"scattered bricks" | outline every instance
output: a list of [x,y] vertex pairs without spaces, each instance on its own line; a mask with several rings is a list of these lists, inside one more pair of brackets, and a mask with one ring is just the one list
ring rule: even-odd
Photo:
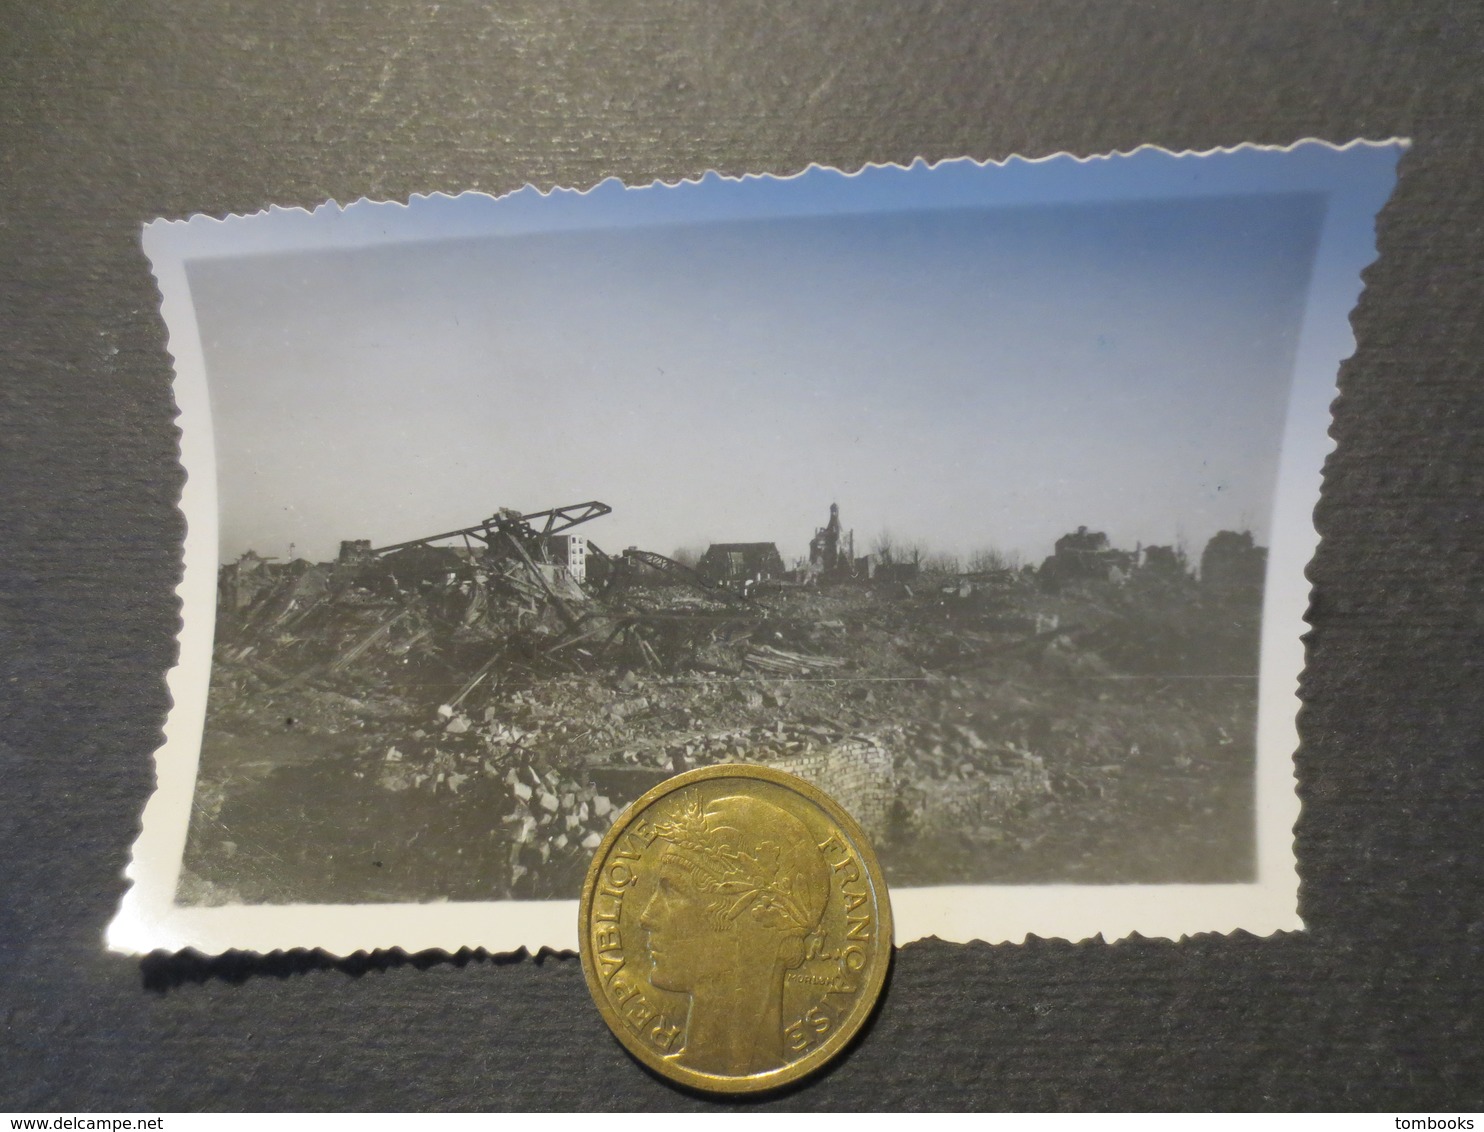
[[393,793],[398,793],[406,790],[413,786],[414,782],[412,778],[405,769],[398,767],[392,767],[385,770],[377,779],[379,785],[384,789]]
[[596,795],[593,800],[593,812],[600,818],[607,816],[613,808],[611,801],[606,796],[600,795]]
[[[670,776],[668,767],[628,765],[591,766],[586,772],[595,789],[603,792],[595,797],[595,807],[599,797],[604,798],[606,804],[613,805],[606,800],[615,797],[626,801],[635,799]],[[638,761],[626,759],[626,763]]]
[[954,730],[962,736],[971,751],[980,752],[988,750],[989,746],[974,729],[962,725],[954,725]]
[[468,718],[461,714],[453,717],[445,727],[445,731],[450,734],[463,734],[468,732],[471,728],[471,724]]
[[755,688],[744,684],[737,684],[734,689],[734,696],[738,702],[753,710],[761,709],[764,705],[764,697],[762,692]]
[[539,798],[539,803],[542,809],[550,813],[555,813],[559,806],[559,801],[557,795],[543,791]]
[[649,709],[651,705],[650,700],[642,695],[632,699],[612,703],[606,707],[605,711],[615,719],[622,720],[639,714]]
[[596,832],[592,832],[582,839],[581,844],[582,848],[589,851],[594,850],[601,844],[602,836]]

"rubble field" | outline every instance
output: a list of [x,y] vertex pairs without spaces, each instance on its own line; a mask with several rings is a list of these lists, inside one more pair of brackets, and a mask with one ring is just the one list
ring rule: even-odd
[[761,584],[744,597],[652,571],[632,571],[620,587],[543,584],[541,573],[421,549],[403,562],[225,568],[207,718],[179,899],[188,904],[575,898],[592,852],[622,807],[676,771],[716,763],[758,761],[809,777],[841,801],[869,831],[892,885],[1242,882],[1254,876],[1254,765],[1260,596],[1210,593],[1188,576],[1139,571],[1119,580],[1080,579],[1049,586],[1029,572],[919,577],[911,583]]

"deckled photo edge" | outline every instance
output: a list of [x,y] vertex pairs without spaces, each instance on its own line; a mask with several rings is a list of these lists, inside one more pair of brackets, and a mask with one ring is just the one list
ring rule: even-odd
[[[201,228],[295,213],[312,222],[332,208],[340,215],[396,203],[361,199],[347,206],[328,203],[313,210],[273,208],[249,215],[155,222],[145,228],[145,245],[160,288],[174,369],[185,483],[180,504],[186,523],[179,663],[166,676],[173,703],[156,760],[158,786],[145,805],[142,830],[125,873],[131,883],[107,937],[110,948],[131,953],[176,949],[268,951],[304,945],[343,954],[370,948],[443,949],[477,946],[496,951],[575,947],[575,900],[480,904],[282,905],[241,910],[178,907],[174,901],[205,712],[215,607],[216,467],[205,364],[186,277],[184,238]],[[1287,743],[1287,757],[1258,761],[1259,822],[1282,827],[1286,837],[1261,829],[1257,842],[1261,860],[1257,885],[1135,886],[1044,886],[995,889],[998,928],[961,907],[977,886],[894,889],[899,943],[929,936],[1002,942],[1026,937],[1114,940],[1132,934],[1177,938],[1194,933],[1245,930],[1259,935],[1300,927],[1291,831],[1300,811],[1292,766],[1308,589],[1302,572],[1319,541],[1312,521],[1328,439],[1329,409],[1340,364],[1355,348],[1353,335],[1345,352],[1325,359],[1330,374],[1323,390],[1299,388],[1304,346],[1295,362],[1295,380],[1272,524],[1275,535],[1266,600],[1282,602],[1281,625],[1264,613],[1258,752],[1275,742]],[[610,177],[584,190],[523,188],[494,198],[480,192],[416,194],[398,207],[410,210],[418,200],[484,198],[493,203],[524,195],[585,197],[607,187],[650,191],[700,185],[713,178],[735,183],[794,181],[817,169],[850,179],[872,170],[908,171],[966,164],[977,167],[1107,162],[1151,150],[1179,160],[1254,150],[1285,153],[1316,145],[1340,153],[1359,147],[1405,151],[1405,139],[1334,143],[1305,139],[1283,146],[1249,144],[1178,153],[1152,146],[1088,157],[1065,154],[987,161],[964,158],[864,165],[850,173],[814,163],[794,174],[718,175],[625,186]],[[1349,314],[1362,289],[1359,264],[1342,321],[1349,335]],[[1328,315],[1315,311],[1312,280],[1305,324]],[[1310,440],[1300,458],[1290,450],[1298,432]],[[1066,914],[1064,895],[1074,890],[1080,912]],[[1300,533],[1285,550],[1278,545],[1278,531]],[[1301,476],[1306,487],[1295,495],[1287,485],[1291,476]],[[1285,507],[1303,512],[1302,525],[1283,518]],[[244,914],[259,921],[257,928],[234,922]]]
[[1177,159],[1194,159],[1247,152],[1291,153],[1312,146],[1340,154],[1357,148],[1384,149],[1395,146],[1405,151],[1411,140],[1400,136],[1381,139],[1357,138],[1341,144],[1310,136],[1287,143],[1240,142],[1201,149],[1173,149],[1153,143],[1083,155],[1063,150],[1039,156],[1012,154],[1002,158],[979,159],[968,155],[932,158],[918,156],[909,162],[869,161],[848,169],[829,163],[811,162],[792,172],[727,173],[713,168],[697,175],[629,183],[612,174],[584,186],[556,184],[544,187],[531,182],[506,190],[467,189],[452,193],[439,190],[412,193],[404,200],[363,196],[347,203],[328,199],[311,207],[270,205],[252,212],[231,212],[218,215],[197,211],[183,217],[159,217],[145,224],[147,244],[150,228],[171,229],[200,224],[229,224],[277,215],[297,215],[309,220],[329,212],[341,215],[363,206],[409,209],[418,202],[481,199],[495,204],[513,197],[533,195],[539,198],[582,198],[610,188],[632,193],[702,185],[711,180],[741,185],[753,182],[784,183],[797,180],[817,171],[850,180],[873,171],[909,172],[920,168],[931,171],[954,166],[1001,169],[1021,165],[1033,167],[1063,160],[1086,166],[1151,153]]

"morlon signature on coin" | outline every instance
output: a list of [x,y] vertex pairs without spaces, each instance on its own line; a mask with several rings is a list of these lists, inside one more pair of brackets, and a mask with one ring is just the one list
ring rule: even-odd
[[620,817],[596,852],[580,901],[581,956],[588,984],[606,1022],[631,1053],[656,1071],[689,1086],[732,1093],[775,1088],[811,1072],[839,1052],[867,1018],[880,992],[891,959],[892,923],[885,882],[868,842],[848,814],[820,791],[791,775],[763,767],[722,765],[678,775],[645,794]]

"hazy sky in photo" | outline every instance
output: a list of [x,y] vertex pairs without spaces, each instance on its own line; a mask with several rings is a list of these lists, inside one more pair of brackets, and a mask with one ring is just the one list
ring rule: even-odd
[[377,546],[476,523],[502,506],[529,510],[599,498],[615,511],[584,529],[603,549],[703,547],[710,541],[776,541],[786,560],[801,555],[834,500],[863,553],[880,532],[960,555],[991,545],[1038,562],[1060,534],[1086,523],[1123,546],[1184,540],[1194,555],[1215,530],[1250,528],[1265,542],[1300,321],[1324,208],[1320,196],[1292,194],[834,216],[608,229],[196,261],[188,268],[210,383],[219,472],[221,553],[332,558],[341,539],[368,538]]

